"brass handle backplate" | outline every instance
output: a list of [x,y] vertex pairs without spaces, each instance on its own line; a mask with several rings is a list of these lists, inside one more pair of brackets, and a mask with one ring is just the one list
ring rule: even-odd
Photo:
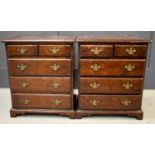
[[24,64],[19,64],[21,65],[17,65],[17,68],[22,71],[25,71],[28,67],[28,66]]
[[57,82],[55,82],[50,85],[54,88],[57,88],[61,86],[61,84]]
[[134,86],[132,85],[134,84],[130,83],[126,82],[128,83],[124,83],[122,86],[126,89],[128,90],[132,88]]
[[99,100],[94,99],[90,101],[91,105],[93,106],[97,106],[100,102],[100,100]]
[[25,88],[29,86],[29,82],[25,81],[23,81],[20,83],[21,87]]
[[49,67],[52,68],[53,71],[57,71],[61,68],[59,64],[54,64]]
[[123,67],[128,71],[130,72],[134,70],[135,68],[135,66],[130,64],[126,65]]
[[100,51],[101,53],[103,49],[102,48],[94,47],[96,48],[92,48],[91,51],[93,53],[96,55],[100,54]]
[[27,104],[31,103],[31,100],[27,99],[22,99],[18,102],[20,102],[27,105]]
[[131,100],[126,100],[128,99],[121,101],[121,102],[124,106],[128,106],[132,103]]
[[136,49],[134,48],[128,48],[125,50],[128,54],[129,55],[133,55],[136,51]]
[[95,71],[99,71],[101,68],[101,66],[97,64],[92,64],[91,67],[92,70]]
[[61,50],[58,48],[50,48],[49,51],[53,54],[59,54],[57,53]]
[[59,105],[63,102],[62,101],[57,99],[53,100],[52,99],[52,104]]
[[89,86],[94,89],[96,89],[101,85],[99,83],[93,82],[92,84],[91,82]]
[[25,48],[18,48],[17,51],[21,54],[26,54],[28,50]]

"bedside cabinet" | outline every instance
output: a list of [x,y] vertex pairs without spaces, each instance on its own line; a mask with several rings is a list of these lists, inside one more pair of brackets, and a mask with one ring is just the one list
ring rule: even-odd
[[71,118],[75,118],[75,112],[73,109],[73,48],[73,44],[75,40],[75,37],[55,36],[20,36],[12,39],[4,40],[5,44],[8,61],[8,67],[10,84],[11,90],[12,104],[12,108],[10,112],[12,118],[13,117],[17,116],[15,115],[31,113],[56,114],[69,116]]
[[145,70],[147,53],[149,40],[130,36],[78,36],[77,41],[79,45],[79,75],[78,79],[79,83],[78,105],[78,109],[76,112],[76,118],[80,118],[84,116],[99,115],[105,114],[108,115],[126,115],[135,117],[142,120],[143,114],[141,107],[142,103],[142,98],[144,79]]

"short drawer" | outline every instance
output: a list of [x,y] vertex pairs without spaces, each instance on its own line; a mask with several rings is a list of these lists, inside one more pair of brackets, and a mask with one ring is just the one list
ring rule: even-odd
[[143,59],[129,60],[131,59],[104,59],[100,60],[88,59],[81,59],[80,62],[80,75],[83,76],[144,76],[145,68],[145,60]]
[[115,49],[114,56],[119,57],[134,57],[132,58],[136,57],[145,58],[147,55],[147,47],[148,49],[147,45],[115,45]]
[[72,47],[69,45],[39,45],[39,55],[44,56],[61,57],[71,57]]
[[9,57],[16,56],[37,56],[38,54],[38,46],[36,45],[8,45],[6,46],[7,52]]
[[144,82],[143,78],[94,78],[80,77],[80,84],[79,89],[80,87],[80,93],[85,94],[141,94],[143,89],[143,82]]
[[71,74],[71,60],[67,59],[36,59],[32,58],[34,59],[9,59],[8,63],[9,67],[10,75],[23,75],[27,76],[32,75],[36,76],[37,75],[46,75],[63,76],[70,76]]
[[13,94],[14,93],[47,93],[51,94],[58,93],[58,94],[60,93],[64,94],[71,93],[72,89],[72,85],[71,78],[69,77],[10,77],[10,82]]
[[113,51],[113,46],[111,45],[80,45],[80,56],[83,57],[112,57]]
[[71,109],[72,105],[71,99],[71,95],[65,95],[61,94],[61,95],[38,94],[13,94],[12,98],[13,102],[13,107],[16,108],[29,108],[48,109]]
[[141,103],[142,97],[139,95],[80,95],[80,99],[79,109],[90,110],[123,110],[139,110],[141,107]]

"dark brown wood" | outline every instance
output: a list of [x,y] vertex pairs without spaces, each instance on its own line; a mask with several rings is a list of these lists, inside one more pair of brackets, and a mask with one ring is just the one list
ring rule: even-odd
[[[141,59],[134,60],[126,59],[101,59],[103,60],[95,59],[81,59],[80,62],[80,67],[81,65],[80,71],[80,75],[83,76],[117,76],[144,76],[145,68],[145,60]],[[131,66],[130,65],[134,67],[132,70],[133,71],[129,71],[125,68],[126,64],[127,66]],[[97,67],[101,67],[97,70],[99,71],[94,71],[91,66],[93,65],[97,65]]]
[[108,78],[96,77],[91,78],[89,77],[80,77],[80,84],[79,82],[80,88],[80,92],[83,94],[118,94],[140,94],[142,93],[143,85],[144,81],[143,78],[112,78],[106,77]]
[[112,57],[113,53],[113,45],[81,45],[80,48],[80,56],[83,57]]
[[14,93],[47,93],[66,94],[71,92],[72,90],[72,85],[69,83],[73,83],[71,81],[71,77],[12,77],[11,75],[10,80],[10,82],[13,94]]
[[79,108],[82,110],[115,110],[140,110],[141,106],[141,95],[80,95],[79,98]]
[[136,57],[135,58],[137,57],[146,58],[147,52],[147,45],[115,45],[115,50],[114,55],[117,57],[134,57],[132,58]]
[[52,109],[16,109],[12,108],[10,111],[10,116],[12,117],[16,117],[18,115],[33,114],[42,114],[55,115],[66,116],[72,118],[70,119],[75,119],[75,111],[73,110],[68,110],[70,109],[66,110]]
[[137,118],[138,120],[142,120],[143,118],[143,111],[141,110],[77,110],[76,113],[76,118],[79,119],[80,119],[85,116],[89,116],[100,115],[126,115],[128,116]]
[[[71,67],[72,63],[70,59],[62,59],[40,58],[34,58],[28,59],[24,58],[20,59],[14,58],[12,58],[8,60],[8,64],[10,69],[10,75],[27,75],[25,76],[32,75],[36,76],[40,75],[41,76],[45,75],[64,76],[71,76],[72,72],[71,71]],[[20,70],[20,68],[18,68],[22,65],[26,66],[26,69],[24,70]],[[56,66],[56,69],[54,69],[54,66]]]
[[36,45],[8,45],[6,46],[6,50],[7,52],[9,57],[18,56],[37,56],[38,54],[38,46]]
[[70,57],[71,55],[72,48],[71,45],[39,45],[39,55],[44,56],[60,57]]
[[16,108],[22,108],[41,109],[71,109],[72,107],[71,101],[71,97],[70,95],[58,94],[60,95],[56,94],[52,95],[53,94],[13,94],[13,107]]

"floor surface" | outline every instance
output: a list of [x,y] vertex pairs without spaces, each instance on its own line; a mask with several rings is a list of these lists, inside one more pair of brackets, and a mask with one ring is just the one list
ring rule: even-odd
[[58,116],[48,115],[38,115],[40,114],[34,115],[22,115],[18,116],[15,118],[10,118],[10,116],[9,112],[11,107],[11,103],[10,90],[8,89],[0,89],[0,124],[52,124],[62,124],[66,123],[81,124],[92,124],[113,123],[120,124],[124,123],[129,124],[151,124],[149,123],[155,124],[155,90],[144,90],[142,108],[144,113],[144,117],[143,120],[138,120],[134,118],[125,116],[97,116],[85,117],[81,119],[70,119],[67,117]]

